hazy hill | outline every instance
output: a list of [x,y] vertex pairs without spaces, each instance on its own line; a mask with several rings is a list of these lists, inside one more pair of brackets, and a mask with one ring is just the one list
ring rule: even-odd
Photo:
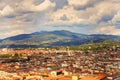
[[19,47],[25,48],[32,47],[44,47],[59,46],[65,46],[78,45],[86,43],[94,43],[101,42],[105,40],[119,40],[120,38],[120,36],[110,35],[103,35],[99,34],[87,35],[78,33],[74,33],[69,31],[61,30],[57,31],[45,31],[37,32],[29,34],[23,34],[10,37],[3,39],[0,41],[0,45],[1,49],[3,47],[10,47],[14,48]]

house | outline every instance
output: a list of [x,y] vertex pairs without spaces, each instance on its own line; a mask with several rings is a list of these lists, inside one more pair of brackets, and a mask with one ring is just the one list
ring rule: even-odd
[[105,74],[99,74],[95,76],[89,75],[91,76],[86,76],[80,79],[81,80],[106,80],[107,75]]
[[73,75],[75,76],[72,76],[72,80],[79,80],[79,77],[77,75]]
[[50,74],[53,76],[57,76],[61,74],[62,74],[62,70],[54,70],[53,72],[52,70]]
[[64,70],[63,73],[65,76],[72,75],[72,72],[68,70]]

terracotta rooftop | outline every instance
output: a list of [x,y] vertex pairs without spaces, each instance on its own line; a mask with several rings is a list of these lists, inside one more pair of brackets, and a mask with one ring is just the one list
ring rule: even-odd
[[96,76],[92,76],[92,75],[90,76],[86,76],[79,80],[100,80],[106,77],[106,74],[99,74]]

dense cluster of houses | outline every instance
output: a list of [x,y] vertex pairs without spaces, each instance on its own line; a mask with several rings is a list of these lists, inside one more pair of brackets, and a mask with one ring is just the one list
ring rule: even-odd
[[[79,50],[75,51],[67,49],[65,50],[46,49],[1,49],[0,52],[0,54],[12,54],[13,56],[17,53],[19,57],[14,59],[8,58],[0,58],[1,59],[0,66],[0,75],[4,75],[0,77],[0,80],[8,80],[8,78],[11,78],[13,80],[53,80],[88,80],[89,77],[89,80],[105,80],[106,77],[108,80],[112,80],[114,78],[119,78],[120,72],[120,50],[106,50],[102,51],[100,50],[92,51],[94,50],[88,51],[81,51]],[[117,76],[119,77],[116,77]]]

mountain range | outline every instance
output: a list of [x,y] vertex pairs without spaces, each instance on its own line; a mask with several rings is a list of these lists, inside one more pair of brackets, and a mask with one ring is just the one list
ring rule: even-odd
[[14,36],[9,37],[4,39],[0,39],[0,48],[33,48],[44,47],[59,46],[67,46],[78,45],[90,43],[96,43],[101,42],[105,40],[120,40],[120,36],[116,35],[112,35],[96,34],[88,35],[84,34],[69,32],[71,31],[61,30],[57,30],[55,31],[46,31],[36,32],[29,34],[22,34]]

